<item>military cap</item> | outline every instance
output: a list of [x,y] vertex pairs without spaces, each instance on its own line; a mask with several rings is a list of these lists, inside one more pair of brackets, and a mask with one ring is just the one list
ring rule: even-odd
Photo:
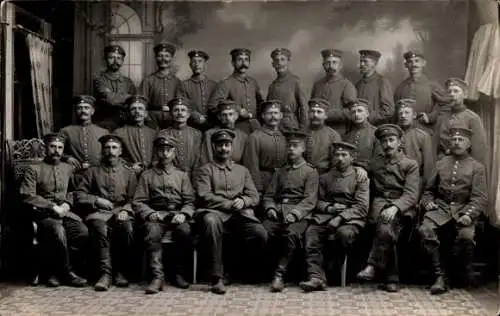
[[122,55],[124,58],[126,55],[125,50],[120,45],[116,44],[112,44],[105,47],[104,50],[105,55],[107,55],[109,53],[118,53]]
[[309,134],[305,131],[297,128],[292,128],[283,132],[283,133],[286,138],[288,142],[297,141],[305,141]]
[[321,51],[322,58],[335,57],[342,58],[343,53],[341,50],[335,49],[325,49]]
[[221,129],[219,130],[218,130],[212,134],[211,139],[212,143],[225,142],[232,142],[236,135],[235,134],[232,130],[226,129]]
[[340,141],[336,142],[333,142],[332,145],[332,150],[346,150],[351,152],[357,150],[357,146],[348,142]]
[[138,94],[137,94],[131,96],[126,99],[125,103],[130,106],[131,105],[134,103],[141,103],[147,106],[148,102],[149,104],[149,100],[146,96]]
[[384,125],[380,125],[375,131],[375,134],[376,138],[381,139],[386,136],[397,136],[401,138],[403,133],[402,129],[398,126],[393,124],[382,124]]
[[308,104],[310,108],[315,107],[319,107],[325,110],[331,107],[330,103],[327,100],[319,98],[313,98],[308,101]]
[[289,59],[291,58],[291,54],[292,55],[290,50],[286,48],[275,48],[271,53],[271,57],[273,60],[276,56],[281,55],[283,55],[287,57]]
[[206,60],[207,60],[211,57],[205,52],[200,50],[193,50],[188,53],[188,57],[191,58],[197,57],[201,57]]
[[397,101],[397,106],[400,108],[406,107],[410,107],[413,108],[416,104],[416,100],[411,98],[402,98]]
[[239,108],[238,104],[235,101],[227,99],[225,100],[221,100],[217,105],[217,112],[221,112],[225,110],[229,110],[232,109],[237,111]]
[[362,106],[368,109],[369,107],[369,101],[365,99],[362,98],[358,98],[357,100],[350,103],[349,106],[349,107]]
[[466,137],[469,139],[471,139],[473,132],[472,130],[460,124],[456,124],[456,125],[451,126],[449,130],[449,135],[450,137],[455,136],[461,136]]
[[186,99],[182,97],[178,97],[180,98],[175,98],[169,101],[168,104],[167,104],[170,110],[171,112],[175,106],[179,105],[183,105],[189,108],[189,101]]
[[375,50],[370,50],[367,49],[363,50],[359,50],[359,53],[361,57],[367,57],[373,59],[377,61],[380,59],[381,55],[381,53]]
[[425,58],[423,54],[423,53],[415,51],[409,51],[405,53],[404,54],[403,56],[405,60],[408,60],[416,57]]
[[454,85],[459,87],[464,91],[466,91],[468,88],[468,84],[463,80],[459,78],[450,78],[445,81],[445,86],[448,87],[451,85]]
[[251,51],[249,49],[245,48],[235,48],[230,51],[230,55],[234,58],[238,56],[243,54],[249,56],[250,58],[251,54]]
[[77,95],[73,97],[73,104],[76,105],[83,103],[89,104],[93,106],[95,105],[96,100],[93,96],[89,95]]
[[177,139],[169,134],[163,133],[160,132],[154,140],[153,143],[155,147],[163,146],[172,147],[177,147],[178,143]]
[[65,143],[66,139],[66,138],[63,134],[59,133],[55,133],[51,132],[43,136],[42,140],[46,145],[50,143],[51,142],[56,141],[60,142]]
[[100,137],[98,140],[102,145],[105,145],[107,142],[112,141],[121,144],[123,144],[123,140],[120,136],[112,134],[108,134]]
[[176,50],[175,46],[167,42],[163,42],[163,41],[155,45],[153,49],[155,54],[158,54],[158,52],[163,51],[165,51],[169,53],[173,56],[175,55]]
[[274,99],[269,100],[264,101],[260,104],[260,108],[261,112],[265,112],[266,111],[270,108],[273,107],[278,108],[281,112],[282,107],[282,103],[280,100]]

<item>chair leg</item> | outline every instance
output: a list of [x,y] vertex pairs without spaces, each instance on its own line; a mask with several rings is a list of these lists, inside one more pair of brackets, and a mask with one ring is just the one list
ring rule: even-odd
[[341,269],[341,285],[342,287],[346,287],[347,279],[347,269],[348,259],[348,255],[346,255],[345,254],[344,259]]
[[197,276],[198,254],[196,249],[194,249],[193,252],[193,271],[192,284],[196,284],[197,282]]

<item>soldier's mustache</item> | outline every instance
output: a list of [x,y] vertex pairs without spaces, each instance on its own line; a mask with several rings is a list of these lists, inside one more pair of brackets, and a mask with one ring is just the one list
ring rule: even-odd
[[241,69],[248,69],[249,67],[249,65],[242,65],[238,68]]

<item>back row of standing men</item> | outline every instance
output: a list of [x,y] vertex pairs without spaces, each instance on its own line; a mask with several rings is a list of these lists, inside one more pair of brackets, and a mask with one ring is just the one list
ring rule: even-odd
[[[279,77],[271,84],[269,100],[261,101],[256,82],[245,74],[250,60],[250,52],[244,48],[231,51],[236,72],[207,92],[203,70],[208,54],[198,51],[190,52],[193,77],[182,83],[169,72],[170,61],[175,51],[171,45],[161,44],[155,48],[160,70],[144,80],[142,87],[148,96],[134,94],[132,82],[118,72],[125,53],[118,45],[106,49],[108,70],[96,80],[97,100],[87,95],[75,98],[75,108],[79,123],[62,129],[63,137],[54,134],[46,139],[48,154],[46,163],[28,172],[21,188],[25,201],[40,210],[48,209],[50,216],[42,212],[36,214],[42,231],[70,224],[72,202],[90,209],[74,217],[84,219],[97,249],[101,276],[95,289],[108,289],[111,281],[109,245],[106,228],[111,217],[116,221],[113,234],[121,236],[120,245],[130,243],[130,220],[135,217],[143,224],[149,264],[153,276],[146,292],[153,293],[161,289],[163,281],[159,243],[163,231],[175,227],[172,237],[183,249],[190,233],[189,220],[197,218],[201,226],[202,237],[212,254],[213,293],[224,293],[221,241],[222,231],[229,230],[256,248],[262,248],[268,237],[286,237],[282,251],[272,252],[280,256],[271,287],[274,292],[283,289],[283,276],[293,253],[305,235],[310,280],[301,284],[305,291],[325,289],[321,252],[322,239],[332,231],[347,249],[367,220],[369,205],[369,181],[373,181],[370,219],[378,228],[367,267],[358,276],[363,279],[372,279],[377,271],[386,272],[384,288],[389,291],[397,290],[397,274],[394,270],[393,246],[406,219],[413,220],[418,203],[427,211],[421,231],[432,258],[436,281],[432,289],[435,294],[446,289],[439,260],[436,230],[451,223],[458,232],[457,242],[466,253],[466,266],[470,269],[474,222],[486,204],[486,184],[484,166],[467,154],[472,147],[472,157],[486,150],[484,130],[478,117],[462,103],[468,87],[461,79],[452,78],[446,81],[447,94],[441,91],[421,75],[425,62],[422,55],[410,52],[404,55],[411,75],[397,90],[397,125],[383,124],[377,129],[372,125],[392,121],[394,109],[389,84],[373,71],[380,53],[372,51],[361,51],[361,68],[368,73],[358,84],[360,98],[351,83],[340,75],[341,57],[337,50],[322,51],[327,76],[313,85],[313,98],[305,102],[297,78],[286,71],[290,55],[287,49],[274,50],[271,56]],[[63,197],[62,177],[70,173],[66,166],[56,168],[53,160],[64,147],[70,162],[84,173],[77,180],[76,198]],[[127,260],[122,257],[116,261],[115,281],[119,286],[127,283],[120,266]],[[74,285],[84,284],[82,280],[69,272],[67,259],[64,278]],[[99,123],[109,127],[123,125],[112,132],[91,123],[95,109]],[[115,162],[123,149],[123,158],[129,162],[135,172]],[[174,282],[181,287],[187,286],[179,267]],[[49,274],[48,284],[58,285],[56,275],[53,269]],[[261,199],[263,214],[257,218],[253,211]],[[202,107],[209,93],[214,101],[208,110]],[[171,81],[179,85],[178,92],[168,92]],[[192,181],[199,204],[195,214]],[[191,117],[193,126],[206,131],[203,137],[199,130],[186,125]],[[159,133],[144,123],[163,128]],[[136,189],[135,175],[142,173]],[[443,157],[436,165],[436,151]],[[57,226],[53,216],[64,221]],[[209,128],[215,118],[218,126]],[[419,201],[422,191],[427,199]]]

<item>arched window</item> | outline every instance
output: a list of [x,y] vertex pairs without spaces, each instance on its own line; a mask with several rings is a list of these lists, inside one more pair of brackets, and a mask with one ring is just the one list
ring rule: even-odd
[[144,67],[144,37],[142,31],[141,19],[134,9],[124,4],[113,2],[111,5],[111,24],[110,39],[114,42],[122,46],[127,54],[122,67],[122,73],[126,76],[130,77],[135,84],[139,85],[143,77]]

